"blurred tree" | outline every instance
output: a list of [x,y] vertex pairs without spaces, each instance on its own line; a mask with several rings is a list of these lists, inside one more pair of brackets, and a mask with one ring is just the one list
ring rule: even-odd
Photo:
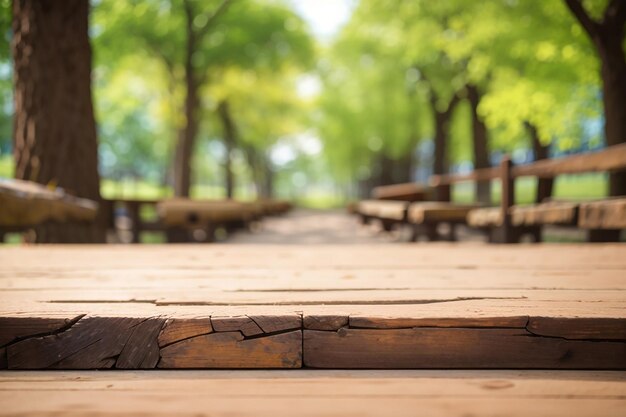
[[97,35],[98,44],[103,46],[102,59],[110,58],[115,61],[122,54],[146,53],[161,62],[170,80],[170,89],[177,105],[171,110],[175,113],[181,110],[182,117],[173,118],[179,130],[174,161],[174,188],[176,195],[188,196],[191,179],[191,155],[201,125],[202,109],[206,104],[211,105],[211,97],[205,97],[204,86],[219,79],[221,69],[232,67],[250,68],[261,67],[279,69],[283,61],[290,59],[305,62],[311,59],[312,44],[302,22],[293,12],[278,1],[185,0],[181,1],[148,0],[135,3],[104,1],[98,8],[103,31]]
[[[626,15],[626,0],[610,0],[599,21],[593,17],[590,11],[586,9],[580,0],[564,0],[569,9],[579,22],[591,40],[595,48],[601,64],[601,72],[605,123],[605,132],[607,145],[614,145],[626,142],[626,55],[624,50]],[[626,195],[626,172],[611,173],[609,189],[610,195]],[[592,4],[598,5],[597,1]]]
[[[218,102],[215,114],[220,122],[226,143],[225,176],[228,190],[233,188],[234,178],[231,159],[235,149],[241,150],[245,157],[258,197],[271,197],[273,190],[274,167],[270,157],[271,148],[282,138],[306,130],[304,114],[307,107],[297,92],[296,82],[301,67],[297,61],[287,59],[283,67],[276,70],[269,68],[246,69],[231,67],[219,73],[219,79],[214,83],[208,94]],[[233,178],[229,184],[228,175]]]
[[[91,51],[88,35],[88,23],[89,5],[87,0],[14,0],[13,5],[13,33],[12,50],[14,62],[15,88],[14,150],[16,164],[15,176],[21,179],[57,185],[78,196],[100,201],[96,130],[91,97]],[[100,242],[104,240],[104,233],[99,226],[65,225],[47,225],[37,229],[37,242]]]
[[11,34],[11,20],[12,16],[11,9],[11,2],[8,0],[1,0],[0,3],[0,157],[9,153],[12,146],[12,129],[13,107],[13,77],[11,61],[11,50],[10,46]]

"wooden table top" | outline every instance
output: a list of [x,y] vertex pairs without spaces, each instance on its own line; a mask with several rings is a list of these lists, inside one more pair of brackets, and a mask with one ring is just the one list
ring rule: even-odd
[[[461,368],[588,368],[623,369],[626,365],[626,244],[539,245],[502,246],[440,243],[425,245],[288,246],[284,245],[68,246],[9,247],[0,249],[0,357],[5,354],[8,367],[60,368],[121,367],[118,357],[125,341],[117,341],[120,349],[103,348],[95,362],[55,361],[31,353],[48,347],[59,356],[57,344],[81,339],[80,334],[104,327],[153,350],[148,359],[125,359],[126,367],[288,367]],[[191,352],[233,352],[232,345],[245,346],[244,352],[272,352],[272,360],[237,364],[238,356],[221,363],[187,358]],[[512,348],[494,356],[486,351],[503,344]],[[441,344],[453,340],[449,355],[440,357]],[[135,341],[139,322],[147,340]]]

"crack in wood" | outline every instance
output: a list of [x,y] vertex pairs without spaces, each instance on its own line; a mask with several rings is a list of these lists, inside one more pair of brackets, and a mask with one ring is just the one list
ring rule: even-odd
[[0,346],[0,348],[6,348],[11,345],[30,338],[34,338],[48,336],[62,333],[68,330],[82,319],[87,314],[82,314],[70,319],[65,319],[65,323],[64,325],[53,330],[20,336],[5,335],[5,332],[7,332],[17,323],[35,320],[39,322],[39,325],[46,324],[46,322],[53,322],[57,320],[53,319],[25,318],[17,318],[13,319],[5,318],[0,318],[0,333],[2,333],[0,340],[5,340],[12,336],[10,341]]

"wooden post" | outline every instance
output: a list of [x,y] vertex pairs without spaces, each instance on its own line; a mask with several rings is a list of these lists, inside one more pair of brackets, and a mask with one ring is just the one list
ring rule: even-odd
[[449,184],[441,184],[436,186],[435,195],[436,201],[443,202],[450,202],[451,200],[451,185]]
[[141,220],[140,219],[140,209],[139,211],[140,206],[138,202],[130,201],[126,203],[126,207],[128,211],[128,215],[131,221],[132,243],[140,243],[140,233],[141,229],[140,224]]
[[514,179],[512,176],[512,162],[509,156],[505,155],[500,163],[501,177],[501,204],[500,204],[502,223],[501,228],[501,243],[515,243],[513,227],[512,228],[511,219],[509,211],[510,207],[514,205],[515,201],[514,192]]

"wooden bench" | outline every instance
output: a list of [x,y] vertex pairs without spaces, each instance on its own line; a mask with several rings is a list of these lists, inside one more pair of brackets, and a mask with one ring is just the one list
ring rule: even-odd
[[[242,227],[247,227],[250,222],[261,219],[267,207],[261,204],[242,202],[231,200],[196,200],[180,198],[174,198],[161,201],[156,205],[160,221],[166,231],[168,241],[172,243],[179,242],[199,241],[210,242],[214,241],[216,231],[220,226],[230,230]],[[269,210],[276,210],[272,206]]]
[[[453,241],[457,238],[456,233],[458,225],[466,223],[467,214],[471,211],[484,205],[480,203],[451,203],[451,189],[453,184],[464,182],[490,181],[498,178],[498,171],[495,167],[476,170],[465,174],[457,174],[435,175],[431,176],[429,183],[435,201],[427,202],[413,202],[408,209],[407,220],[413,231],[410,241],[416,241],[420,235],[425,235],[429,241],[445,240]],[[442,236],[440,229],[441,224],[447,225],[447,232]]]
[[80,198],[70,195],[60,188],[51,188],[34,182],[19,180],[0,180],[0,242],[3,241],[4,233],[17,232],[24,232],[29,229],[45,223],[92,222],[96,220],[98,209],[98,203],[88,199]]
[[515,205],[514,186],[515,179],[523,177],[553,178],[559,175],[626,170],[626,144],[614,146],[595,152],[541,161],[514,167],[509,158],[504,158],[499,169],[500,173],[502,195],[500,207],[479,209],[473,211],[468,214],[468,225],[489,231],[492,241],[499,241],[507,243],[517,242],[523,234],[531,232],[537,241],[541,240],[541,230],[544,225],[577,227],[588,230],[588,241],[618,241],[621,229],[626,228],[626,210],[625,197],[613,198],[584,203],[561,201],[538,201],[535,205],[521,206]]
[[418,201],[425,201],[428,197],[429,189],[418,183],[399,183],[401,184],[396,184],[374,187],[371,194],[372,198],[378,200],[392,200],[413,202]]
[[406,223],[407,217],[407,210],[409,203],[417,201],[425,201],[428,197],[430,193],[430,189],[418,183],[404,183],[398,184],[374,187],[371,193],[371,199],[358,202],[352,207],[348,206],[348,212],[359,216],[363,224],[367,224],[374,220],[379,220],[385,231],[391,231],[395,225]]

